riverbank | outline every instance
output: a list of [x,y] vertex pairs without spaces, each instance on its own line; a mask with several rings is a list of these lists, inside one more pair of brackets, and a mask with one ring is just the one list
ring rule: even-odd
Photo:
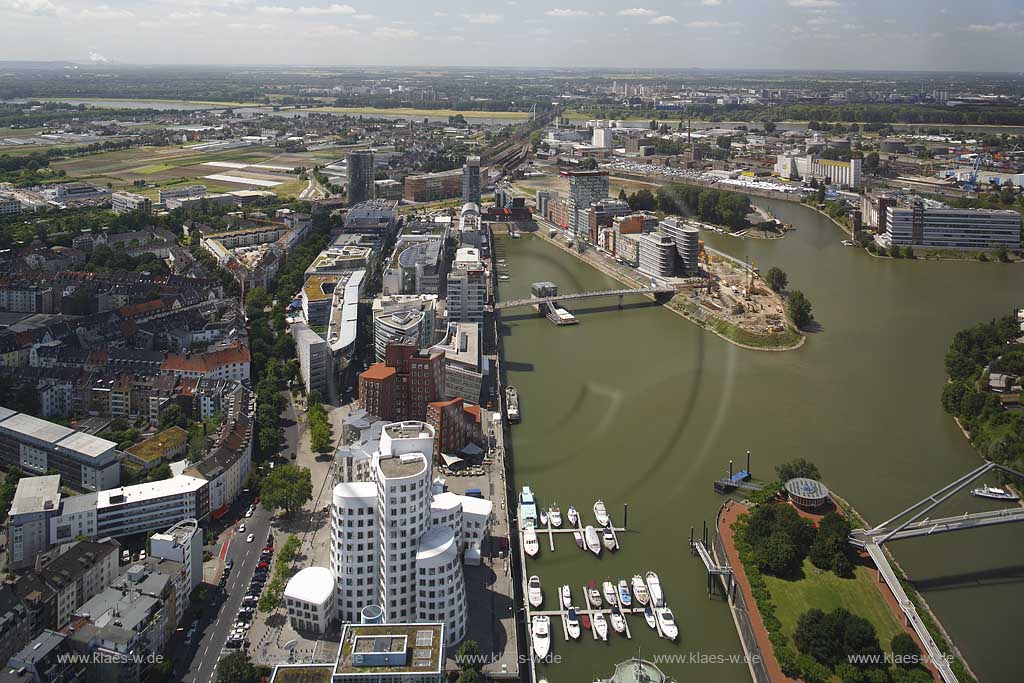
[[[736,346],[752,351],[789,351],[799,349],[806,341],[806,336],[788,326],[784,332],[765,334],[750,331],[714,315],[709,311],[690,301],[683,294],[676,294],[672,299],[665,303],[664,307],[697,326]],[[645,287],[646,283],[627,277],[619,270],[601,262],[600,258],[589,258],[559,241],[546,235],[543,229],[534,233],[541,239],[572,255],[582,262],[630,287]]]
[[[750,509],[743,503],[727,502],[720,511],[716,527],[736,580],[744,604],[756,643],[757,652],[762,658],[772,682],[789,683],[796,680],[783,673],[758,601],[766,599],[771,607],[769,618],[782,624],[784,634],[790,637],[800,614],[809,609],[817,608],[827,612],[837,606],[845,608],[869,620],[877,630],[883,651],[888,652],[891,639],[895,633],[902,632],[912,637],[923,653],[923,645],[915,632],[906,622],[902,608],[895,596],[878,577],[878,573],[866,552],[861,552],[854,568],[854,577],[847,579],[838,578],[829,572],[817,572],[806,558],[803,577],[795,580],[784,580],[753,570],[759,586],[756,591],[741,558],[737,544],[735,524]],[[932,637],[944,652],[957,658],[953,667],[960,681],[966,683],[976,678],[927,604],[906,581],[904,573],[886,552],[900,576],[900,583],[919,612],[924,612],[923,621]],[[844,500],[833,494],[834,501],[844,515],[852,521],[863,521]],[[821,516],[799,511],[802,516],[817,522]],[[928,672],[938,681],[938,669],[928,664]]]

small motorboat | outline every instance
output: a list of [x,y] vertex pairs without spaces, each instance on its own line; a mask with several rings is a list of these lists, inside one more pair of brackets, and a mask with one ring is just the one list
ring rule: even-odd
[[593,582],[589,582],[586,588],[587,599],[591,607],[596,608],[600,608],[602,605],[601,593],[600,592]]
[[642,577],[638,574],[632,577],[631,583],[633,594],[637,602],[641,605],[647,605],[649,601],[649,595],[646,584],[644,582]]
[[624,579],[618,582],[618,586],[619,600],[623,607],[630,607],[632,602],[629,586]]
[[651,606],[649,604],[644,607],[644,617],[649,627],[653,629],[657,629],[656,618],[654,612]]
[[534,557],[539,553],[540,547],[536,532],[531,523],[524,530],[524,550],[528,556]]
[[586,613],[582,613],[580,616],[580,622],[583,628],[589,630],[592,628],[592,624],[590,616]]
[[664,604],[664,597],[657,574],[652,571],[648,571],[645,576],[652,607],[662,607]]
[[571,526],[578,526],[579,516],[577,511],[574,506],[569,506],[567,513],[567,518]]
[[593,510],[597,521],[600,526],[608,526],[609,522],[609,518],[603,500],[599,500],[594,503]]
[[543,602],[543,595],[541,582],[538,576],[534,575],[529,578],[528,583],[528,600],[531,606],[535,608],[540,607]]
[[549,523],[552,527],[556,528],[560,528],[562,525],[562,519],[560,509],[556,506],[554,506],[549,509],[548,513],[548,517]]
[[606,602],[610,605],[617,605],[617,593],[614,584],[610,581],[604,581],[602,584],[602,594]]
[[601,543],[596,530],[593,526],[588,525],[584,530],[584,539],[588,549],[597,556],[600,556],[601,550]]
[[543,615],[537,615],[532,618],[531,630],[533,650],[538,659],[544,660],[550,652],[551,641],[550,634],[550,617]]
[[614,551],[616,546],[615,536],[609,527],[605,527],[602,531],[602,540],[605,548],[610,551]]
[[539,520],[541,526],[546,526],[548,523],[548,517],[546,512],[542,510],[539,513]]
[[580,622],[577,613],[576,608],[571,605],[568,609],[566,620],[567,620],[567,631],[571,639],[578,639],[581,633]]
[[608,640],[608,623],[603,613],[599,612],[595,612],[593,615],[593,628],[599,639],[606,641]]
[[972,495],[983,498],[1008,501],[1015,501],[1019,500],[1019,496],[1010,491],[1001,488],[986,485],[980,488],[976,488],[971,491]]
[[570,586],[566,584],[561,587],[560,592],[561,600],[563,608],[569,608],[571,604],[571,591]]
[[616,633],[623,633],[625,630],[625,621],[621,612],[617,606],[613,606],[611,610],[610,619],[612,627]]
[[585,545],[583,535],[580,531],[574,531],[573,533],[574,539],[577,545],[581,549],[585,549]]
[[510,276],[506,274],[502,274],[500,275],[499,276],[499,280],[505,281],[510,280]]
[[655,610],[655,615],[657,622],[660,627],[663,637],[674,641],[678,635],[678,627],[674,619],[674,616],[668,607],[662,607]]

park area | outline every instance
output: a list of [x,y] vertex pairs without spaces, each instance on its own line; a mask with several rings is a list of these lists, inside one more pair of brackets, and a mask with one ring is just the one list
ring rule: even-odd
[[335,150],[328,156],[321,153],[283,153],[273,147],[259,146],[246,146],[228,149],[204,151],[193,147],[142,147],[113,151],[57,161],[50,165],[55,169],[65,171],[69,179],[82,180],[109,186],[115,190],[127,190],[157,199],[158,189],[197,183],[205,185],[211,193],[248,189],[269,189],[281,196],[295,196],[307,185],[292,170],[300,166],[308,168],[328,163],[343,156],[341,151]]

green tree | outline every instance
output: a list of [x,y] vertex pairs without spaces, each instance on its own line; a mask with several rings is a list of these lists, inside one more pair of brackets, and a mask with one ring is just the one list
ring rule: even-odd
[[921,652],[914,638],[904,631],[894,636],[891,641],[890,646],[896,665],[908,668],[916,665],[921,662]]
[[163,430],[176,426],[184,428],[188,428],[188,419],[179,405],[175,402],[165,410],[161,416],[160,429]]
[[474,640],[464,640],[462,644],[457,648],[455,659],[461,671],[465,672],[469,670],[478,671],[482,668],[481,653],[478,643]]
[[785,482],[795,478],[801,478],[820,479],[821,475],[817,465],[801,457],[777,465],[775,469],[778,477],[780,481]]
[[863,170],[870,173],[876,173],[879,167],[880,161],[878,152],[872,151],[865,155],[862,164]]
[[810,324],[813,319],[812,308],[811,303],[801,291],[797,290],[790,293],[787,302],[787,311],[794,324],[800,329],[804,329]]
[[589,170],[596,170],[598,167],[598,163],[596,159],[592,157],[588,157],[579,162],[579,168],[586,171]]
[[258,670],[251,661],[247,652],[239,650],[224,657],[218,662],[216,670],[217,674],[217,683],[259,683],[261,677]]
[[287,515],[293,514],[302,508],[305,503],[312,499],[312,487],[310,469],[294,465],[287,464],[274,469],[265,477],[262,487],[261,504],[267,509],[273,511],[279,509],[283,509]]
[[773,291],[780,292],[784,291],[788,283],[788,276],[784,271],[777,267],[772,266],[767,272],[765,278],[766,283]]

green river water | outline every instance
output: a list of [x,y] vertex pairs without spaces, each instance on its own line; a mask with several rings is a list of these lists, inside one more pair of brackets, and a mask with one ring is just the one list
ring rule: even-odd
[[[501,329],[506,380],[519,389],[523,422],[512,429],[515,486],[531,485],[543,507],[557,501],[563,512],[573,503],[591,524],[593,500],[603,498],[617,526],[628,502],[630,533],[621,536],[622,550],[599,558],[578,551],[569,535],[562,535],[553,554],[543,536],[541,556],[527,566],[544,580],[546,610],[557,607],[557,585],[569,583],[580,606],[582,584],[657,571],[682,632],[676,645],[659,640],[639,616],[631,618],[632,641],[611,633],[609,642],[564,642],[560,620],[552,619],[554,663],[540,667],[550,683],[591,681],[631,655],[727,656],[742,651],[728,607],[721,599],[707,599],[702,565],[687,548],[690,527],[712,522],[722,501],[710,484],[751,449],[754,477],[772,478],[774,464],[802,455],[818,464],[828,484],[876,524],[981,463],[940,403],[944,353],[956,330],[1001,314],[1022,303],[1023,267],[994,263],[879,260],[840,244],[843,235],[826,219],[803,206],[755,198],[798,229],[781,241],[743,240],[721,235],[702,234],[710,246],[753,261],[763,270],[776,264],[788,273],[791,288],[806,292],[820,327],[800,350],[778,353],[741,350],[655,305],[618,309],[601,299],[569,305],[581,324],[560,328],[521,309],[504,314]],[[1019,606],[1024,600],[1024,528],[1009,526],[896,542],[893,551],[985,683],[1021,681],[1015,653],[1024,624]],[[622,286],[533,235],[519,240],[499,237],[495,249],[511,279],[500,283],[500,298],[528,297],[531,282],[552,280],[563,293]],[[664,670],[679,681],[738,682],[750,680],[746,664],[687,663],[662,664]],[[979,509],[979,502],[964,494],[932,515]]]

